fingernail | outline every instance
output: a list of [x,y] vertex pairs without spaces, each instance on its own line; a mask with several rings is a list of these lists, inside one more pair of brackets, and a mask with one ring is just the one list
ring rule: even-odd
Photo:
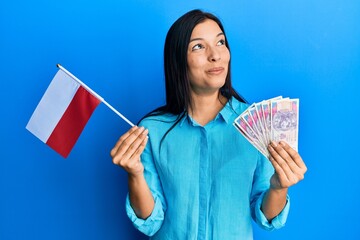
[[271,141],[272,146],[277,147],[277,143],[275,141]]
[[273,147],[270,145],[268,147],[269,151],[274,151]]
[[280,144],[280,145],[285,146],[286,145],[285,142],[281,141]]
[[144,129],[144,127],[142,126],[139,128],[142,132]]

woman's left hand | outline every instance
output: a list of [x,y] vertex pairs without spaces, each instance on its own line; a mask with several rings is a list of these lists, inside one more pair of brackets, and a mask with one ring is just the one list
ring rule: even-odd
[[284,189],[296,184],[300,181],[304,179],[304,175],[307,170],[307,168],[300,155],[285,142],[281,141],[278,143],[272,141],[268,147],[270,154],[269,158],[275,170],[275,172],[271,178],[270,183],[270,187],[273,189]]

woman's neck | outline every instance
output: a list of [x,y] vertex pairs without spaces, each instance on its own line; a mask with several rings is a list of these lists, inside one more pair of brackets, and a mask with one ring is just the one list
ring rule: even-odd
[[198,123],[203,126],[204,126],[216,117],[216,116],[224,106],[226,104],[227,100],[224,96],[218,93],[210,95],[202,95],[192,94],[192,103],[190,108],[188,111],[191,117]]

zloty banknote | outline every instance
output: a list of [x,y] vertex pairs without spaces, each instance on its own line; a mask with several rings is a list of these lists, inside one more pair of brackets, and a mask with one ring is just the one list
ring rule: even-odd
[[249,126],[242,117],[238,117],[234,122],[234,125],[245,138],[257,149],[265,156],[268,157],[269,154],[267,149],[264,149],[261,144],[257,137]]
[[265,139],[266,143],[269,143],[270,141],[270,133],[267,129],[266,124],[264,117],[262,104],[261,103],[257,103],[255,104],[255,108],[259,121],[260,121],[260,125],[262,129],[263,136]]
[[267,140],[267,144],[269,144],[272,139],[271,138],[271,114],[270,116],[271,110],[271,102],[274,101],[282,99],[282,96],[277,96],[279,97],[272,98],[268,100],[265,100],[260,103],[262,107],[262,117],[264,125],[264,127],[266,130]]
[[265,150],[266,149],[266,145],[264,143],[264,139],[263,141],[262,135],[259,131],[256,125],[256,123],[252,117],[249,111],[247,110],[242,114],[242,118],[247,126],[251,129],[253,133],[250,137],[252,138],[256,138],[258,141],[261,148]]
[[284,141],[288,143],[294,150],[298,151],[298,136],[299,116],[298,112],[299,106],[299,99],[283,99],[279,100],[271,101],[271,139],[277,142],[280,141]]
[[257,103],[255,103],[250,106],[234,120],[234,125],[246,139],[264,155],[269,158],[269,153],[267,147],[272,140],[277,141],[285,141],[293,148],[297,151],[298,149],[298,114],[299,100],[296,99],[283,98],[280,96]]
[[256,108],[256,104],[253,104],[252,107],[249,107],[248,110],[247,110],[254,124],[254,127],[258,133],[258,134],[265,146],[265,148],[268,143],[266,134],[267,135],[264,129],[263,123],[260,117]]

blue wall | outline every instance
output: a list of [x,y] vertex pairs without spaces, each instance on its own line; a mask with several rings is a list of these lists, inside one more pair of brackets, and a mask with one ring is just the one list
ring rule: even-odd
[[189,9],[200,8],[216,13],[223,20],[231,46],[234,85],[251,103],[279,95],[300,98],[300,130],[299,149],[309,169],[304,181],[291,189],[292,206],[286,228],[270,233],[255,227],[255,239],[360,239],[360,186],[359,127],[357,120],[360,116],[355,97],[360,95],[360,2],[356,0],[330,1],[291,0],[267,1],[221,0],[188,0],[175,2],[162,0],[132,0],[73,1],[12,0],[0,2],[0,88],[2,101],[1,110],[0,205],[0,239],[146,239],[136,232],[127,218],[124,209],[124,201],[127,190],[126,173],[112,164],[109,152],[119,136],[129,129],[128,125],[102,104],[97,108],[68,159],[64,160],[25,129],[27,122],[57,69],[55,65],[60,63],[95,90],[117,109],[134,122],[147,112],[164,103],[164,92],[162,68],[162,52],[165,35],[172,22]]

